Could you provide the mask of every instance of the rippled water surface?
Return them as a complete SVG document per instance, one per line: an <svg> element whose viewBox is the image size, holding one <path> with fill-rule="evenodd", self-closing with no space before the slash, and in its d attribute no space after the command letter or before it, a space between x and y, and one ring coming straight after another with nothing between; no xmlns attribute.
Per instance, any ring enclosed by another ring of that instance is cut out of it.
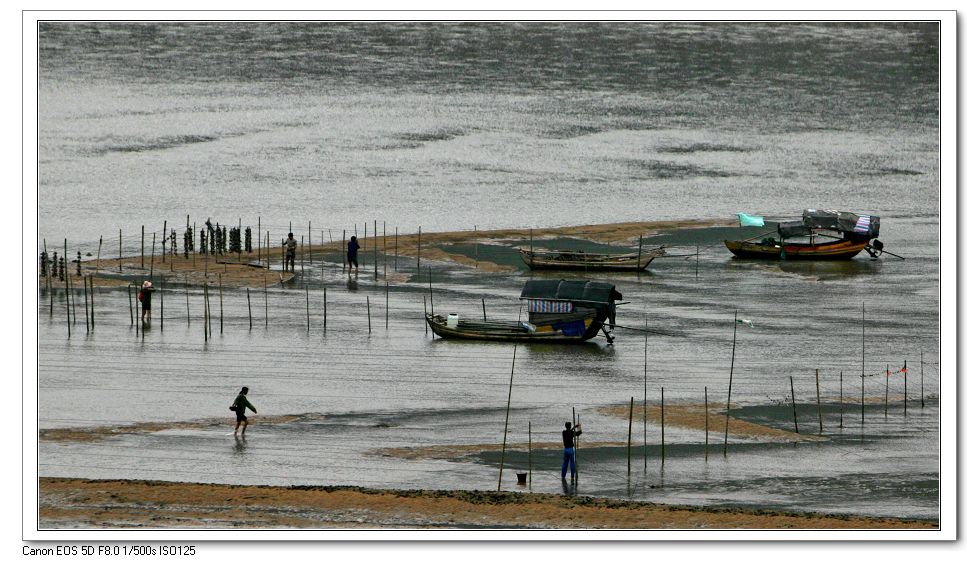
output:
<svg viewBox="0 0 979 561"><path fill-rule="evenodd" d="M389 233L548 226L682 218L731 218L738 212L797 217L803 208L825 207L879 214L886 248L908 259L859 257L844 263L768 263L734 260L720 242L741 232L720 228L681 231L653 238L677 255L700 251L699 259L658 258L645 274L602 275L626 295L618 323L655 332L620 330L612 347L599 340L577 347L520 346L516 353L503 487L516 490L514 472L528 469L527 442L555 442L573 407L582 415L585 441L612 443L582 450L579 493L675 503L761 507L937 519L939 476L939 166L937 24L272 24L126 24L48 23L40 26L38 241L96 255L101 236L107 254L139 252L141 230L208 219L265 229L277 241L294 222L318 243L377 220ZM39 423L44 428L206 420L155 432L117 435L101 442L40 442L40 475L273 484L343 484L414 488L496 489L513 346L432 340L421 319L429 278L404 259L397 266L414 274L386 294L368 271L351 281L330 257L318 257L299 279L270 288L267 326L262 298L252 291L252 329L244 290L223 291L223 327L212 319L213 339L203 341L201 288L164 278L163 323L136 335L125 290L99 289L96 332L76 323L68 339L62 292L39 291ZM694 405L726 399L735 311L755 324L738 328L732 396L738 418L794 431L790 394L794 388L800 432L817 433L822 412L826 440L794 444L731 436L724 457L722 433L709 433L706 462L703 429L667 426L662 464L659 419L648 418L645 451L641 410L644 388L650 402ZM495 273L431 264L435 311L474 315L516 320L526 271ZM407 460L377 452L383 448L486 443L497 448L468 458ZM261 413L245 442L231 437L227 406L243 384ZM559 450L533 450L533 490L561 493ZM600 411L636 398L631 475L627 466L627 420ZM500 263L516 265L512 239L479 250ZM904 413L902 377L882 374L908 361L908 413ZM262 425L262 415L297 415L293 422ZM843 370L843 425L840 429L839 371ZM821 407L816 407L815 369L820 369ZM861 367L867 399L861 422ZM464 253L475 249L458 243L445 250Z"/></svg>

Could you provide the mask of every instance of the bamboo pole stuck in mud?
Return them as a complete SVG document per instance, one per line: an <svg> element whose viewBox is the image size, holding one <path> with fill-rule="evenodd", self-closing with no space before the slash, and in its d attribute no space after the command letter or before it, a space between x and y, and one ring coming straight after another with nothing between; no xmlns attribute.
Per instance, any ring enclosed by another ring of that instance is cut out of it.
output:
<svg viewBox="0 0 979 561"><path fill-rule="evenodd" d="M206 279L208 276L208 261L209 263L208 254L209 250L208 249L208 242L210 238L210 232L205 232L203 252L204 252L204 275Z"/></svg>
<svg viewBox="0 0 979 561"><path fill-rule="evenodd" d="M733 382L733 372L735 356L737 325L737 311L736 309L734 319L734 325L732 347L732 354L727 397L727 401L725 413L725 429L723 454L726 458L727 451L728 433L729 428L730 408L731 395Z"/></svg>
<svg viewBox="0 0 979 561"><path fill-rule="evenodd" d="M418 229L417 242L416 265L417 274L420 274L420 266L421 244L421 238L422 230L420 226Z"/></svg>
<svg viewBox="0 0 979 561"><path fill-rule="evenodd" d="M154 266L155 248L155 232L152 233L151 252L151 260L150 273L149 275L151 280L153 277Z"/></svg>
<svg viewBox="0 0 979 561"><path fill-rule="evenodd" d="M386 224L386 220L382 224L382 253L384 258L383 267L383 274L386 279L387 277L387 264L388 258L387 251Z"/></svg>
<svg viewBox="0 0 979 561"><path fill-rule="evenodd" d="M267 279L267 275L263 273L264 302L265 310L265 315L264 319L266 329L268 326L268 294L267 287L268 289Z"/></svg>
<svg viewBox="0 0 979 561"><path fill-rule="evenodd" d="M865 303L862 303L862 318L861 322L862 340L861 372L861 424L864 424L865 420L865 339Z"/></svg>
<svg viewBox="0 0 979 561"><path fill-rule="evenodd" d="M627 444L627 488L631 488L630 483L631 479L632 435L633 408L634 404L634 397L630 397L630 399L628 429Z"/></svg>
<svg viewBox="0 0 979 561"><path fill-rule="evenodd" d="M164 303L165 281L165 277L161 275L160 285L161 283L160 292L160 329L162 334L164 327ZM94 317L93 319L93 329L94 327ZM93 312L94 310L94 304L93 306Z"/></svg>
<svg viewBox="0 0 979 561"><path fill-rule="evenodd" d="M69 272L67 269L67 262L66 264L65 277L68 283L69 291L71 298L71 320L73 325L77 325L77 295L75 294L74 285ZM66 262L67 260L67 253L66 255Z"/></svg>
<svg viewBox="0 0 979 561"><path fill-rule="evenodd" d="M304 284L305 297L306 305L307 331L308 333L311 328L310 310L309 303L309 292L308 285Z"/></svg>
<svg viewBox="0 0 979 561"><path fill-rule="evenodd" d="M261 252L262 247L261 240L262 242L261 229L261 218L262 217L258 216L257 237L257 249L258 249L257 253L258 263L260 267L262 263L262 250Z"/></svg>
<svg viewBox="0 0 979 561"><path fill-rule="evenodd" d="M208 322L209 320L208 315L207 292L207 286L206 281L202 287L203 310L203 314L204 340L206 344L208 340Z"/></svg>
<svg viewBox="0 0 979 561"><path fill-rule="evenodd" d="M342 271L346 271L347 267L347 261L346 257L344 244L346 243L346 231L347 230L343 229L342 236L339 249L340 251L340 255L342 267Z"/></svg>
<svg viewBox="0 0 979 561"><path fill-rule="evenodd" d="M661 470L665 465L665 450L666 452L665 443L665 391L664 387L661 387L661 417L660 421L661 429Z"/></svg>
<svg viewBox="0 0 979 561"><path fill-rule="evenodd" d="M327 293L325 285L323 288L323 331L325 335L327 328Z"/></svg>
<svg viewBox="0 0 979 561"><path fill-rule="evenodd" d="M253 326L252 319L252 311L250 295L250 291L248 287L246 287L246 295L248 311L249 325L249 330L250 332Z"/></svg>
<svg viewBox="0 0 979 561"><path fill-rule="evenodd" d="M134 318L133 308L132 293L132 282L127 285L127 294L129 298L129 309L131 321L131 325L135 325Z"/></svg>
<svg viewBox="0 0 979 561"><path fill-rule="evenodd" d="M370 303L369 296L366 297L367 301L367 313L368 325L369 335L372 331L371 326L371 322Z"/></svg>
<svg viewBox="0 0 979 561"><path fill-rule="evenodd" d="M578 443L578 436L572 432L572 439L573 449L571 466L571 480L573 484L577 484L578 462L578 454L579 450ZM577 417L575 406L572 406L572 424L574 425Z"/></svg>
<svg viewBox="0 0 979 561"><path fill-rule="evenodd" d="M91 314L92 330L95 331L95 301L94 297L95 295L94 278L91 276L89 276L90 289L91 309Z"/></svg>
<svg viewBox="0 0 979 561"><path fill-rule="evenodd" d="M797 419L796 404L795 400L793 379L790 375L790 387L792 407L793 417L795 428L796 434L799 434L798 422Z"/></svg>
<svg viewBox="0 0 979 561"><path fill-rule="evenodd" d="M642 234L640 234L639 239L639 247L637 257L637 271L641 271L641 256L642 252L643 238Z"/></svg>
<svg viewBox="0 0 979 561"><path fill-rule="evenodd" d="M122 258L123 260L122 251L122 229L119 229L119 271L121 274L122 270Z"/></svg>
<svg viewBox="0 0 979 561"><path fill-rule="evenodd" d="M162 237L163 241L163 250L161 251L162 263L165 264L166 262L166 252L165 247L166 249L167 231L167 220L165 220L164 223L163 233Z"/></svg>
<svg viewBox="0 0 979 561"><path fill-rule="evenodd" d="M394 248L395 255L394 264L394 269L396 273L398 270L398 259L399 255L398 248L398 239L399 235L398 232L398 228L396 225L395 229Z"/></svg>
<svg viewBox="0 0 979 561"><path fill-rule="evenodd" d="M82 277L83 283L83 292L85 315L85 323L86 333L90 332L89 327L90 327L89 314L88 283L86 277Z"/></svg>
<svg viewBox="0 0 979 561"><path fill-rule="evenodd" d="M643 388L643 462L644 474L646 470L648 462L648 442L647 438L648 396L647 380L648 364L648 332L644 336L644 365ZM648 330L648 317L644 322Z"/></svg>
<svg viewBox="0 0 979 561"><path fill-rule="evenodd" d="M907 416L907 362L905 359L903 370L902 368L902 373L904 381L904 393L903 397L904 415ZM94 328L94 321L93 326Z"/></svg>
<svg viewBox="0 0 979 561"><path fill-rule="evenodd" d="M137 296L137 301L135 304L135 315L141 315L141 312L139 302L139 295L137 287L134 282L133 288L136 292ZM136 329L135 333L138 338L140 334L140 326L142 322L142 317L140 322L134 322L135 328Z"/></svg>
<svg viewBox="0 0 979 561"><path fill-rule="evenodd" d="M429 296L429 301L432 315L434 315L434 298L432 280L432 270L429 265L429 287L430 291Z"/></svg>
<svg viewBox="0 0 979 561"><path fill-rule="evenodd" d="M385 294L385 329L388 329L389 319L389 282L386 277Z"/></svg>
<svg viewBox="0 0 979 561"><path fill-rule="evenodd" d="M709 461L708 460L709 452L709 416L708 403L707 386L704 386L704 396L705 418L705 462Z"/></svg>
<svg viewBox="0 0 979 561"><path fill-rule="evenodd" d="M695 259L695 279L699 279L699 242L696 246Z"/></svg>
<svg viewBox="0 0 979 561"><path fill-rule="evenodd" d="M923 351L919 351L920 353L920 381L921 385L920 392L920 405L923 409L925 405L924 382L923 357Z"/></svg>
<svg viewBox="0 0 979 561"><path fill-rule="evenodd" d="M374 280L376 281L378 278L378 258L377 235L377 227L376 220L374 220L373 250L374 266ZM366 224L365 229L366 231Z"/></svg>
<svg viewBox="0 0 979 561"><path fill-rule="evenodd" d="M890 374L889 363L886 367L885 378L885 389L884 412L884 417L886 418L888 417L889 385Z"/></svg>
<svg viewBox="0 0 979 561"><path fill-rule="evenodd" d="M482 304L482 309L483 313L484 321L487 321L487 317L485 303L485 298L481 298Z"/></svg>
<svg viewBox="0 0 979 561"><path fill-rule="evenodd" d="M428 312L427 297L423 296L423 300L424 312L423 316L425 325L425 334L427 339L428 331L428 322L427 318Z"/></svg>
<svg viewBox="0 0 979 561"><path fill-rule="evenodd" d="M141 269L145 269L145 225L141 225L141 255L140 253L141 260L141 266L140 264Z"/></svg>
<svg viewBox="0 0 979 561"><path fill-rule="evenodd" d="M816 396L817 412L819 424L819 434L822 435L823 433L823 419L821 409L820 385L819 382L819 371L817 368L816 371L815 377L816 383Z"/></svg>
<svg viewBox="0 0 979 561"><path fill-rule="evenodd" d="M532 425L530 421L528 421L528 489L532 489Z"/></svg>
<svg viewBox="0 0 979 561"><path fill-rule="evenodd" d="M222 276L219 272L218 278L219 290L219 334L223 334L223 289Z"/></svg>
<svg viewBox="0 0 979 561"><path fill-rule="evenodd" d="M266 233L266 270L270 270L270 246L269 248L270 240L270 233L268 230Z"/></svg>
<svg viewBox="0 0 979 561"><path fill-rule="evenodd" d="M479 249L477 228L474 224L474 254L475 268L478 269L478 262L479 264L478 255L478 251Z"/></svg>
<svg viewBox="0 0 979 561"><path fill-rule="evenodd" d="M301 274L305 275L304 274L305 255L306 251L304 240L305 240L305 236L301 236L300 249L300 253L299 257L301 268ZM294 271L294 263L295 259L293 257L293 273Z"/></svg>
<svg viewBox="0 0 979 561"><path fill-rule="evenodd" d="M839 428L842 430L844 427L844 403L843 380L843 372L841 369L840 374L840 417Z"/></svg>
<svg viewBox="0 0 979 561"><path fill-rule="evenodd" d="M103 242L103 238L100 234L99 244L97 252L96 269L95 273L97 276L100 272L100 262L101 250Z"/></svg>
<svg viewBox="0 0 979 561"><path fill-rule="evenodd" d="M206 308L207 306L207 326L208 334L209 338L213 338L212 321L212 312L210 308L210 293L209 285L205 282Z"/></svg>
<svg viewBox="0 0 979 561"><path fill-rule="evenodd" d="M512 393L512 385L515 367L515 359L517 347L518 346L514 345L513 355L511 367L511 372L509 386L504 430L500 464L499 471L498 486L497 491L501 491L503 469L505 458L506 445L508 426L509 415Z"/></svg>

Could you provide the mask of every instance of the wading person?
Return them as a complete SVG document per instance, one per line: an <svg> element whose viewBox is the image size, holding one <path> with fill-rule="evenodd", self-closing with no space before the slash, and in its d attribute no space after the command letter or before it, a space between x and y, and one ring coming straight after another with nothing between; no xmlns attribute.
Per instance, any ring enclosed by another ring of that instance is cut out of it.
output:
<svg viewBox="0 0 979 561"><path fill-rule="evenodd" d="M257 414L257 410L248 400L246 396L248 392L248 387L242 387L241 391L235 399L230 409L236 413L236 424L234 432L237 436L239 426L243 437L248 425L248 421L245 413L247 408L251 409L253 413Z"/></svg>
<svg viewBox="0 0 979 561"><path fill-rule="evenodd" d="M357 259L357 252L360 247L357 241L357 237L352 235L347 245L347 254L348 274L353 267L357 267L357 271L359 274L359 265Z"/></svg>
<svg viewBox="0 0 979 561"><path fill-rule="evenodd" d="M576 475L575 452L575 445L574 441L575 437L582 434L579 424L572 427L572 422L565 422L565 429L562 433L563 444L564 448L563 461L561 473L563 482L565 480L569 466L571 471L573 481Z"/></svg>
<svg viewBox="0 0 979 561"><path fill-rule="evenodd" d="M138 293L138 299L142 304L142 313L141 318L144 323L151 321L151 304L152 294L155 290L151 282L147 280L143 284Z"/></svg>
<svg viewBox="0 0 979 561"><path fill-rule="evenodd" d="M286 247L285 266L285 270L289 270L291 265L291 271L294 272L295 268L295 260L297 245L297 241L295 240L292 232L289 232L287 240L283 243Z"/></svg>

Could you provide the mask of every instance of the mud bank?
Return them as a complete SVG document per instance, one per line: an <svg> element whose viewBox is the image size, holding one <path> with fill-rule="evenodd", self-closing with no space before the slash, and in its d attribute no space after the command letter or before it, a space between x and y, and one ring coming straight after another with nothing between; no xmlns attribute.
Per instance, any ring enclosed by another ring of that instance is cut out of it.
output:
<svg viewBox="0 0 979 561"><path fill-rule="evenodd" d="M771 511L677 507L645 503L534 493L503 493L484 491L399 491L344 487L281 487L175 483L139 480L100 480L41 478L38 528L46 529L83 528L195 529L298 528L304 529L379 528L453 529L556 529L560 528L595 529L856 529L935 530L938 524L924 521L863 517L781 513Z"/></svg>

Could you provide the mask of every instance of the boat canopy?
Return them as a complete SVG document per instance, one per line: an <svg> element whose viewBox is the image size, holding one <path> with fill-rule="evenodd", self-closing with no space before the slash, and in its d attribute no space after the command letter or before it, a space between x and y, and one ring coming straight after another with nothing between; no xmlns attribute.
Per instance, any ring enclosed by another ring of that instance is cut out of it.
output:
<svg viewBox="0 0 979 561"><path fill-rule="evenodd" d="M803 212L803 222L806 227L813 229L822 229L833 230L845 233L850 233L871 238L879 237L880 221L879 216L861 215L848 212L825 210L808 209Z"/></svg>
<svg viewBox="0 0 979 561"><path fill-rule="evenodd" d="M811 229L804 222L802 220L778 222L778 232L781 238L787 238L810 235Z"/></svg>
<svg viewBox="0 0 979 561"><path fill-rule="evenodd" d="M612 304L614 300L622 300L622 294L618 292L613 284L602 282L578 280L531 280L526 282L521 294L520 299L567 301L577 303L588 303L602 305Z"/></svg>

